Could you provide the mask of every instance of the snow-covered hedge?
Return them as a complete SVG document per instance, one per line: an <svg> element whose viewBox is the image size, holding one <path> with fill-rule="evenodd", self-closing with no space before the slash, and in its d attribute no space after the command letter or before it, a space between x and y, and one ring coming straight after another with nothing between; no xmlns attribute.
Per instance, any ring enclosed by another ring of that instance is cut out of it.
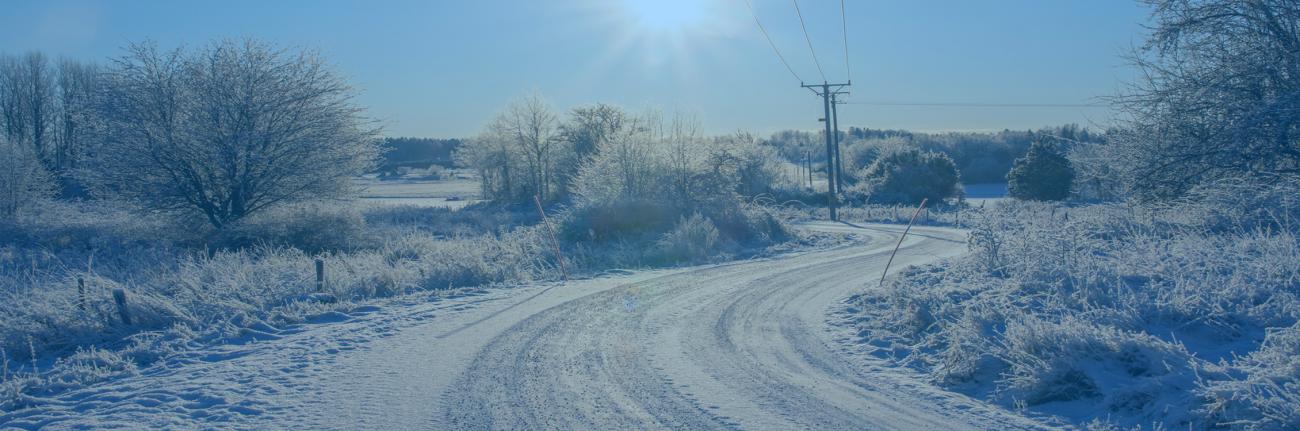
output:
<svg viewBox="0 0 1300 431"><path fill-rule="evenodd" d="M879 290L873 287L851 300L860 336L882 356L894 358L928 372L937 383L1014 408L1027 408L1083 423L1098 420L1127 427L1162 423L1171 429L1202 428L1293 429L1300 427L1300 242L1300 181L1292 178L1224 182L1198 189L1182 202L1156 206L1101 205L1069 208L1036 203L1009 202L980 213L972 222L969 255L932 266L911 269Z"/></svg>

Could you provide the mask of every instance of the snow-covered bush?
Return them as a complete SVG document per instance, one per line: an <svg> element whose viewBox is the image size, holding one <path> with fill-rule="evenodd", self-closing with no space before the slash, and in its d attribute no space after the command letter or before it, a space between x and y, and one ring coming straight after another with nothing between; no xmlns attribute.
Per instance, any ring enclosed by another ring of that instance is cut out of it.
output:
<svg viewBox="0 0 1300 431"><path fill-rule="evenodd" d="M697 213L687 217L681 218L677 224L660 239L657 245L661 258L668 263L689 262L702 262L718 256L721 245L719 232L711 220Z"/></svg>
<svg viewBox="0 0 1300 431"><path fill-rule="evenodd" d="M1160 206L1102 205L1070 207L1030 202L1007 202L972 218L968 255L932 266L910 269L881 289L870 288L851 304L862 314L855 320L865 340L883 354L925 370L938 383L1010 406L1022 405L1082 423L1097 419L1129 427L1161 423L1171 428L1237 428L1284 429L1294 426L1300 406L1296 335L1300 314L1300 242L1297 225L1287 221L1298 214L1291 200L1300 195L1300 183L1293 178L1275 178L1265 182L1244 180L1199 188L1199 200Z"/></svg>
<svg viewBox="0 0 1300 431"><path fill-rule="evenodd" d="M242 249L257 246L286 246L313 253L362 249L373 246L376 240L368 230L361 212L353 207L347 205L330 207L318 203L298 206L274 208L249 216L219 230L208 240L209 246L226 249Z"/></svg>
<svg viewBox="0 0 1300 431"><path fill-rule="evenodd" d="M868 201L882 203L917 204L923 199L927 199L936 206L948 198L960 195L959 174L953 161L946 155L936 152L922 151L910 148L900 148L884 152L868 167L857 172L858 183L847 191L851 201Z"/></svg>

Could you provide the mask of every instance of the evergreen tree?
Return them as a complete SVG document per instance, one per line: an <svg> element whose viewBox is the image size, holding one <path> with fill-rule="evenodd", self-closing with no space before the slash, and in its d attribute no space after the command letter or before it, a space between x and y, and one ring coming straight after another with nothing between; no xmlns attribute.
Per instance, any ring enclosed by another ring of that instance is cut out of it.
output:
<svg viewBox="0 0 1300 431"><path fill-rule="evenodd" d="M1040 141L1033 144L1025 156L1016 160L1007 176L1009 193L1013 197L1018 199L1047 201L1062 200L1068 197L1071 190L1074 177L1074 171L1068 159L1059 152L1056 146Z"/></svg>
<svg viewBox="0 0 1300 431"><path fill-rule="evenodd" d="M959 174L955 164L947 155L938 152L922 151L912 148L897 148L884 153L858 175L860 182L849 191L850 200L865 200L875 203L888 203L917 204L924 198L936 206L944 200L958 195Z"/></svg>

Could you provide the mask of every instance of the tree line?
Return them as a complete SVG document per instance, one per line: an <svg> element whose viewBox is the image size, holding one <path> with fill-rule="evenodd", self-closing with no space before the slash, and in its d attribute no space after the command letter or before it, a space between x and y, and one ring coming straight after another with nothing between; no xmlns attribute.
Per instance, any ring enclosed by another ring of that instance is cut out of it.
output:
<svg viewBox="0 0 1300 431"><path fill-rule="evenodd" d="M750 197L769 192L785 180L776 151L764 146L751 134L743 132L724 136L704 136L699 120L689 115L677 114L667 119L658 111L635 114L613 105L599 103L575 107L560 115L539 95L529 95L513 102L499 113L477 137L465 141L457 153L458 162L477 171L484 197L490 199L513 202L530 201L535 195L544 201L575 200L589 202L622 199L657 199L686 203L712 196Z"/></svg>

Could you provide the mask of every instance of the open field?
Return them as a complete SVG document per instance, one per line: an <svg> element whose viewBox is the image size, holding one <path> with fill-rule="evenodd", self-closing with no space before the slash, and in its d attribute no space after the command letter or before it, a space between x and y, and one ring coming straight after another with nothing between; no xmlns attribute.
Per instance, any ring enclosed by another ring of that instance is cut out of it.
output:
<svg viewBox="0 0 1300 431"><path fill-rule="evenodd" d="M458 209L480 200L478 182L471 177L460 175L454 178L443 180L398 179L394 180L381 180L371 177L356 178L353 183L362 188L360 203L367 206L385 206L408 205L423 207L443 207Z"/></svg>

